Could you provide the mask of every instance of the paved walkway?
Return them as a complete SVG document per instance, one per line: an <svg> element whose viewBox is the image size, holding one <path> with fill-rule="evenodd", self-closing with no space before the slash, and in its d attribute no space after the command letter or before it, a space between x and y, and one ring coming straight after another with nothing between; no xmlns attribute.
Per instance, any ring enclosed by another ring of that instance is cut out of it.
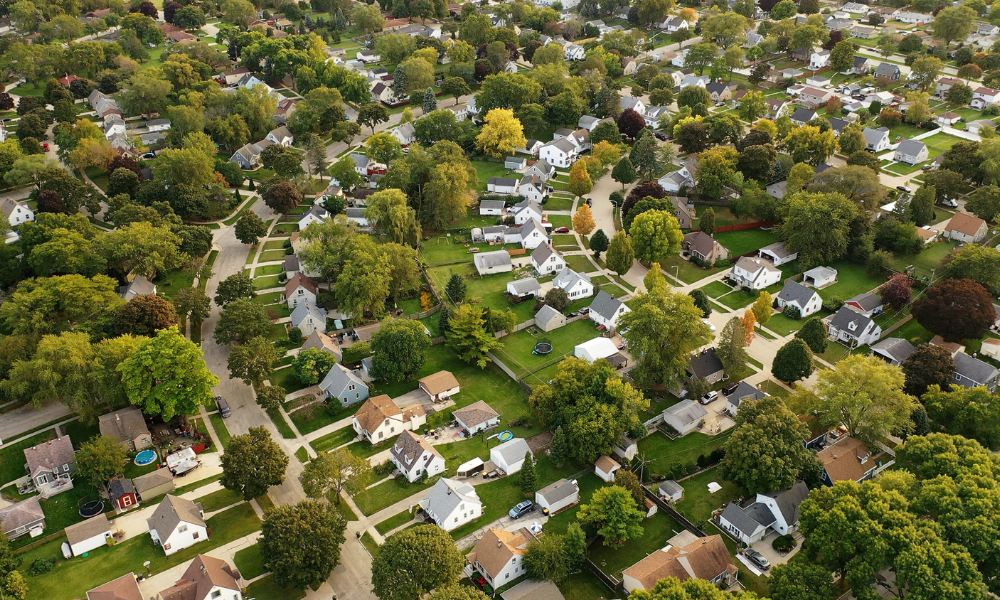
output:
<svg viewBox="0 0 1000 600"><path fill-rule="evenodd" d="M181 579L190 564L189 560L157 574L138 583L144 597L157 598L160 591L172 586ZM238 539L204 553L209 556L227 561L229 564L233 564L233 558L236 552L256 544L261 532L255 532L247 536Z"/></svg>

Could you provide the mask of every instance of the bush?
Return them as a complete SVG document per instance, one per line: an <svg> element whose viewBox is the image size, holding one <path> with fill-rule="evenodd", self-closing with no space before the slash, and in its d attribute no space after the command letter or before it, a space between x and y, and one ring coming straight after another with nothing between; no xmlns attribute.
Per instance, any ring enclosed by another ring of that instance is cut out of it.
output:
<svg viewBox="0 0 1000 600"><path fill-rule="evenodd" d="M710 458L703 454L700 454L696 461L698 467L703 469L711 464Z"/></svg>
<svg viewBox="0 0 1000 600"><path fill-rule="evenodd" d="M725 449L720 447L713 450L710 456L711 464L715 464L720 462L724 459L725 455Z"/></svg>
<svg viewBox="0 0 1000 600"><path fill-rule="evenodd" d="M685 467L680 463L675 463L671 465L669 473L671 479L678 479L682 477L686 474Z"/></svg>
<svg viewBox="0 0 1000 600"><path fill-rule="evenodd" d="M794 320L798 320L801 319L801 313L799 309L794 306L790 305L786 305L783 310L782 313L787 317Z"/></svg>
<svg viewBox="0 0 1000 600"><path fill-rule="evenodd" d="M34 576L41 575L50 571L55 567L55 559L49 558L36 558L29 567L29 575Z"/></svg>
<svg viewBox="0 0 1000 600"><path fill-rule="evenodd" d="M843 305L844 301L838 297L832 296L823 302L823 309L833 312L837 312Z"/></svg>
<svg viewBox="0 0 1000 600"><path fill-rule="evenodd" d="M288 338L291 343L296 344L300 344L302 341L302 333L300 329L296 327L292 327L288 332Z"/></svg>
<svg viewBox="0 0 1000 600"><path fill-rule="evenodd" d="M796 542L792 535L784 535L778 537L773 540L772 545L773 549L779 553L788 552L796 547Z"/></svg>
<svg viewBox="0 0 1000 600"><path fill-rule="evenodd" d="M373 467L372 466L372 470L375 475L382 476L386 476L392 473L395 469L395 465L390 461L387 461Z"/></svg>
<svg viewBox="0 0 1000 600"><path fill-rule="evenodd" d="M691 474L696 472L699 470L698 465L694 462L693 461L684 466L687 474Z"/></svg>

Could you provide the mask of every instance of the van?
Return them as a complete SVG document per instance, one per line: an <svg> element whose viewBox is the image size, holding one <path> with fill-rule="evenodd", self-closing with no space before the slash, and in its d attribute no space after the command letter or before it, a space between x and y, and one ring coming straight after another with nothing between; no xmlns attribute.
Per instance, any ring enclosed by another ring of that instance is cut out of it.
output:
<svg viewBox="0 0 1000 600"><path fill-rule="evenodd" d="M215 399L220 415L224 418L229 418L231 414L230 408L227 402L224 398L220 396L216 396Z"/></svg>

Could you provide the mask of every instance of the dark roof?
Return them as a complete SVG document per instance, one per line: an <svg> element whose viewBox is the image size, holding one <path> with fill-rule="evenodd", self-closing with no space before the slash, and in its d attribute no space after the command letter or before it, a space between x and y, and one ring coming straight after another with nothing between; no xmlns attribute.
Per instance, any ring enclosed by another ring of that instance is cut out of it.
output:
<svg viewBox="0 0 1000 600"><path fill-rule="evenodd" d="M756 400L767 396L767 394L759 390L754 386L742 380L733 392L726 396L728 402L738 407L743 400L752 399Z"/></svg>
<svg viewBox="0 0 1000 600"><path fill-rule="evenodd" d="M705 378L720 371L725 370L716 352L715 348L709 348L701 353L691 357L688 369L693 375L699 378Z"/></svg>
<svg viewBox="0 0 1000 600"><path fill-rule="evenodd" d="M846 301L848 303L857 303L863 310L868 311L874 310L883 305L881 298L876 294L869 292L860 294L851 298Z"/></svg>
<svg viewBox="0 0 1000 600"><path fill-rule="evenodd" d="M490 177L488 183L492 185L507 186L517 186L518 180L514 178Z"/></svg>
<svg viewBox="0 0 1000 600"><path fill-rule="evenodd" d="M756 530L762 526L767 526L774 522L774 516L766 505L755 503L750 507L745 509L741 507L735 502L731 502L722 513L721 517L727 521L743 533L747 535L753 534Z"/></svg>
<svg viewBox="0 0 1000 600"><path fill-rule="evenodd" d="M965 387L972 387L985 384L996 375L997 369L991 365L959 351L954 357L955 367L955 373L963 376L963 380L957 382ZM971 380L967 386L965 379Z"/></svg>
<svg viewBox="0 0 1000 600"><path fill-rule="evenodd" d="M891 338L885 338L876 343L871 346L872 351L878 350L888 355L901 364L905 360L917 349L909 341L899 338L889 337Z"/></svg>
<svg viewBox="0 0 1000 600"><path fill-rule="evenodd" d="M590 306L590 310L607 319L612 318L623 303L609 294L602 289L594 298Z"/></svg>
<svg viewBox="0 0 1000 600"><path fill-rule="evenodd" d="M785 302L796 302L800 307L804 307L808 301L818 292L790 279L785 281L784 287L778 295L778 298Z"/></svg>
<svg viewBox="0 0 1000 600"><path fill-rule="evenodd" d="M816 117L816 112L812 110L804 108L798 108L791 116L791 120L799 122L807 122L811 120Z"/></svg>
<svg viewBox="0 0 1000 600"><path fill-rule="evenodd" d="M544 497L547 502L551 504L561 501L575 494L579 494L579 488L574 480L561 479L540 490L536 493Z"/></svg>
<svg viewBox="0 0 1000 600"><path fill-rule="evenodd" d="M117 478L108 483L108 489L111 499L116 501L122 497L131 494L136 494L135 488L131 480L126 478Z"/></svg>
<svg viewBox="0 0 1000 600"><path fill-rule="evenodd" d="M803 481L797 481L790 489L781 491L765 493L765 495L774 499L786 523L790 525L796 523L799 517L799 507L809 494L809 489Z"/></svg>
<svg viewBox="0 0 1000 600"><path fill-rule="evenodd" d="M846 306L842 306L840 310L834 315L830 323L833 328L847 332L855 337L866 330L871 320L862 314L853 310ZM849 324L853 322L856 326L855 330L850 329Z"/></svg>

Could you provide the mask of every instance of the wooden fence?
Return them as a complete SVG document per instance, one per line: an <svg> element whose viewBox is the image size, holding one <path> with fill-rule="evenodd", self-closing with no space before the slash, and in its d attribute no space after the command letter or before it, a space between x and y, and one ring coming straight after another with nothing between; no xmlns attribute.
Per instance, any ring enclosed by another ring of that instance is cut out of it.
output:
<svg viewBox="0 0 1000 600"><path fill-rule="evenodd" d="M705 537L706 533L678 512L667 502L661 498L655 493L642 485L643 493L663 511L683 526L687 530L699 537Z"/></svg>

